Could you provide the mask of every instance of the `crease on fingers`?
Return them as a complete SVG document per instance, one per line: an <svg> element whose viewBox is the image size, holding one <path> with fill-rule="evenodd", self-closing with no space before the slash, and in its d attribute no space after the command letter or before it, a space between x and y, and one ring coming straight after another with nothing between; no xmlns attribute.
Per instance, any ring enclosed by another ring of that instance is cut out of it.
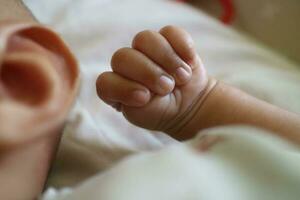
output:
<svg viewBox="0 0 300 200"><path fill-rule="evenodd" d="M179 27L171 25L163 27L160 31L159 31L162 36L167 40L179 57L183 60L193 69L194 69L199 66L200 59L196 51L194 41L189 33L187 32L183 29Z"/></svg>
<svg viewBox="0 0 300 200"><path fill-rule="evenodd" d="M180 85L184 84L190 80L192 73L191 67L180 58L166 39L160 33L153 31L146 30L139 33L134 38L132 43L132 47L137 50L140 51L160 66L166 71L173 76L176 82L176 85Z"/></svg>
<svg viewBox="0 0 300 200"><path fill-rule="evenodd" d="M170 44L179 56L191 67L193 72L192 72L194 76L199 76L203 83L207 81L206 75L207 77L207 73L205 68L200 57L199 56L196 50L194 40L193 40L191 35L185 30L179 27L170 25L161 29L160 32L169 42Z"/></svg>
<svg viewBox="0 0 300 200"><path fill-rule="evenodd" d="M151 96L150 92L147 88L140 84L136 82L129 80L122 76L113 72L103 72L98 78L96 82L97 93L99 97L109 105L113 105L116 103L120 103L127 106L136 107L140 107L146 105L149 101Z"/></svg>
<svg viewBox="0 0 300 200"><path fill-rule="evenodd" d="M137 50L130 48L122 48L115 52L111 60L111 65L114 72L131 80L137 81L138 83L142 84L148 88L153 92L160 95L165 95L172 91L175 85L175 81L173 80L172 76L167 73L154 62L141 52Z"/></svg>

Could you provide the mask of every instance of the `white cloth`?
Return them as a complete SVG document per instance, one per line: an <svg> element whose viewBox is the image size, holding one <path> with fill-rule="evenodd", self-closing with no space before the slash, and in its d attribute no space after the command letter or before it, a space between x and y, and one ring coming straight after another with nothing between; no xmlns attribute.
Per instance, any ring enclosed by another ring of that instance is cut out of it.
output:
<svg viewBox="0 0 300 200"><path fill-rule="evenodd" d="M228 127L226 128L216 128L202 132L199 137L185 144L170 145L162 150L139 154L122 161L116 166L104 173L95 176L77 187L72 191L63 190L53 198L51 192L47 192L45 200L80 200L84 199L95 200L151 200L155 199L190 200L251 200L255 199L262 200L281 200L285 199L294 200L299 199L300 191L299 192L300 176L299 170L300 164L300 158L297 149L277 138L271 136L261 131L244 127ZM207 145L209 140L219 139L204 151L199 150Z"/></svg>
<svg viewBox="0 0 300 200"><path fill-rule="evenodd" d="M194 38L199 52L209 73L224 81L236 86L253 95L287 109L300 113L300 73L297 65L250 39L220 24L199 11L187 6L166 0L90 0L86 1L64 0L25 0L25 2L39 20L49 25L60 33L75 53L81 65L82 77L82 87L77 103L70 116L70 122L66 129L53 170L48 182L49 187L57 188L78 186L74 189L64 190L60 193L74 193L64 199L92 199L104 191L102 199L108 200L121 199L137 199L138 190L126 193L125 189L134 186L138 186L145 195L142 199L197 199L197 194L188 194L192 196L182 196L175 192L177 187L189 188L186 182L174 182L175 186L167 187L170 181L176 178L176 166L181 168L183 162L187 162L192 171L196 168L193 164L184 158L185 154L177 161L172 157L172 166L169 173L164 166L155 168L156 163L170 162L165 157L160 156L165 150L157 153L158 160L143 154L124 162L129 164L133 161L139 163L139 173L143 180L138 184L126 185L125 183L135 177L130 171L130 167L121 167L128 164L115 164L120 160L130 154L142 151L157 149L177 142L162 133L153 134L149 131L138 128L128 123L121 114L116 112L97 98L95 90L95 79L99 73L109 69L109 59L113 52L121 47L130 45L132 37L138 32L145 29L152 29L157 30L166 24L174 24L186 28ZM243 186L244 178L231 184L240 183L239 187L228 186L228 192L238 190L235 195L230 193L227 199L248 199L266 199L256 187ZM161 189L154 187L156 178L150 184L146 181L148 171L154 177L161 177L165 195L172 193L176 196L154 196L161 194ZM213 176L212 171L207 171L206 183L198 179L202 176L188 176L195 179L186 179L194 183L201 181L201 186L217 184L208 177ZM56 189L49 191L46 199L59 199ZM113 196L114 187L123 188L120 196ZM252 179L253 185L268 184L260 179ZM219 186L226 192L226 184L220 181ZM218 193L220 189L211 187L210 193ZM110 171L101 173L113 165L118 165ZM257 198L249 198L252 193L258 194ZM204 195L203 199L219 199ZM236 132L242 133L243 128L238 128ZM257 133L255 140L260 141L260 137ZM243 152L241 157L248 156L247 152ZM229 153L227 162L231 163L231 158ZM228 164L229 170L237 170ZM295 186L300 182L295 177ZM177 144L175 148L181 148L182 144ZM241 174L237 173L236 177L243 178ZM288 159L283 162L293 162ZM270 151L267 155L274 155ZM83 179L88 181L82 184ZM141 173L144 166L145 172ZM244 198L238 198L241 194ZM199 190L199 194L204 190ZM252 130L253 134L257 131ZM148 169L145 164L149 165Z"/></svg>

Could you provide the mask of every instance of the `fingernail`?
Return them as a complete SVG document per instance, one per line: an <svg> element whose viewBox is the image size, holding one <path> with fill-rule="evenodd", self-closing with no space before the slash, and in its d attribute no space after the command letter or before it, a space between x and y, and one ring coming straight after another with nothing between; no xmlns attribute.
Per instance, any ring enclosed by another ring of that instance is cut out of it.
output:
<svg viewBox="0 0 300 200"><path fill-rule="evenodd" d="M175 74L176 81L180 84L184 83L188 81L190 77L190 73L185 69L182 67L180 67L176 69Z"/></svg>
<svg viewBox="0 0 300 200"><path fill-rule="evenodd" d="M164 93L167 91L171 91L173 87L174 83L173 79L172 79L169 77L165 75L162 75L159 80L159 87L161 88L161 92Z"/></svg>
<svg viewBox="0 0 300 200"><path fill-rule="evenodd" d="M132 93L132 97L134 100L136 104L139 104L136 106L140 105L144 105L146 102L147 104L148 94L146 91L138 89L139 90L134 90Z"/></svg>

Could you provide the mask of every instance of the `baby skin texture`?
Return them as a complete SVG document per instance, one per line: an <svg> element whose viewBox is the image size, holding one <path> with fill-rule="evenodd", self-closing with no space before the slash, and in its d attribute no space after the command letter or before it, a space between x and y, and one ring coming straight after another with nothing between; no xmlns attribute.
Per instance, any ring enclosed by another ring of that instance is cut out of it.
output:
<svg viewBox="0 0 300 200"><path fill-rule="evenodd" d="M199 56L196 51L191 36L183 29L173 26L166 26L158 32L148 30L140 32L134 37L131 48L121 48L114 53L111 60L112 71L102 73L98 78L96 84L98 96L104 101L123 113L130 122L138 126L152 130L162 131L179 140L193 137L199 130L220 125L239 124L245 124L268 129L281 136L295 143L300 144L300 120L299 115L287 111L253 97L235 88L219 82L208 76Z"/></svg>
<svg viewBox="0 0 300 200"><path fill-rule="evenodd" d="M215 81L210 81L208 77L201 61L194 48L194 44L190 35L183 29L171 26L163 27L159 32L146 30L139 33L134 37L131 48L122 48L115 52L111 60L111 64L113 72L106 72L100 75L97 81L98 93L101 99L120 110L129 121L141 127L149 129L169 132L170 131L181 128L184 124L180 123L185 118L189 118L190 111L197 107L197 102L202 100L215 83Z"/></svg>

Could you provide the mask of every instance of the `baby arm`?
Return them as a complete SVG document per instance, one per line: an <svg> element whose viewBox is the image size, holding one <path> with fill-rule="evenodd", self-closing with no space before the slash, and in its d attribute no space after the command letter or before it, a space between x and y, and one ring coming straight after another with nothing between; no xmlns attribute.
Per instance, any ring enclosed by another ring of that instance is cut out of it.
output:
<svg viewBox="0 0 300 200"><path fill-rule="evenodd" d="M199 130L219 125L240 124L246 124L268 129L295 142L300 144L300 120L299 116L257 99L237 89L208 77L201 61L194 48L193 41L190 35L182 29L172 26L166 26L158 32L150 31L144 31L137 34L133 40L131 48L122 48L113 55L111 62L113 72L106 72L100 75L97 81L97 91L100 98L123 113L126 118L134 124L147 129L163 131L178 139L187 139L193 137Z"/></svg>

